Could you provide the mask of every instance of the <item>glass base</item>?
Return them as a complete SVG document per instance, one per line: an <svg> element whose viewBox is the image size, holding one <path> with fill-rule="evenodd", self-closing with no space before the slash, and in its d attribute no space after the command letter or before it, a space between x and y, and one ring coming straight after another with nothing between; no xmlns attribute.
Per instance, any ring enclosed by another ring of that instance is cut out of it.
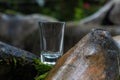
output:
<svg viewBox="0 0 120 80"><path fill-rule="evenodd" d="M45 52L41 52L41 62L45 63L46 64L55 65L56 61L60 58L62 54L59 52L49 52L51 51L47 52L43 51Z"/></svg>

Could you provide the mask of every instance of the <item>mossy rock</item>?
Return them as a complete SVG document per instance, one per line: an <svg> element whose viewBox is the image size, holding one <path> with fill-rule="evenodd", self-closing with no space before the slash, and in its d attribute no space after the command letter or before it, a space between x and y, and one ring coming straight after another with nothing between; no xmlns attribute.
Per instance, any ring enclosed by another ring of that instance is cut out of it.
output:
<svg viewBox="0 0 120 80"><path fill-rule="evenodd" d="M37 79L38 80L37 77L38 75L42 75L48 72L52 67L53 66L46 65L40 62L39 57L35 55L34 54L24 50L19 49L15 47L9 45L2 42L0 42L0 80L28 80L26 79L31 80Z"/></svg>

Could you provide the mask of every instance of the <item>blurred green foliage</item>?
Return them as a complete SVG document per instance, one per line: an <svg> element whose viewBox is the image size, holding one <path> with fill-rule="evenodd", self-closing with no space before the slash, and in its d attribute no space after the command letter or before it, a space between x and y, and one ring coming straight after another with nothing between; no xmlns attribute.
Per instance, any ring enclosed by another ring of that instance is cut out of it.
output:
<svg viewBox="0 0 120 80"><path fill-rule="evenodd" d="M98 1L94 0L85 0L87 1L83 0L79 0L78 4L79 5L75 7L74 20L79 20L88 16L94 13L103 6L106 2L106 0L102 0Z"/></svg>
<svg viewBox="0 0 120 80"><path fill-rule="evenodd" d="M77 21L88 16L92 14L102 7L107 1L108 0L99 0L101 1L97 0L49 0L51 1L47 1L41 12L42 13L48 15L49 15L56 18L60 20L68 21L75 20Z"/></svg>
<svg viewBox="0 0 120 80"><path fill-rule="evenodd" d="M109 0L40 0L42 1L36 0L28 0L30 1L26 0L7 0L9 1L0 0L0 5L1 3L0 7L2 7L1 10L1 12L8 13L16 13L14 14L19 13L27 14L38 13L43 14L56 18L61 21L68 21L75 20L77 21L94 13L95 12L107 2Z"/></svg>

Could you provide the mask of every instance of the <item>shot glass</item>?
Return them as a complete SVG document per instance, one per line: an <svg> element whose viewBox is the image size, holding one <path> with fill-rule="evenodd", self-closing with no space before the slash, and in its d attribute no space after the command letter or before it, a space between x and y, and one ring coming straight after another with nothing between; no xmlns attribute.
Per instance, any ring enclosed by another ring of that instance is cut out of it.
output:
<svg viewBox="0 0 120 80"><path fill-rule="evenodd" d="M59 58L63 55L63 44L64 34L65 22L39 22L40 39L40 56L41 62L46 63L44 64L49 64L54 65Z"/></svg>

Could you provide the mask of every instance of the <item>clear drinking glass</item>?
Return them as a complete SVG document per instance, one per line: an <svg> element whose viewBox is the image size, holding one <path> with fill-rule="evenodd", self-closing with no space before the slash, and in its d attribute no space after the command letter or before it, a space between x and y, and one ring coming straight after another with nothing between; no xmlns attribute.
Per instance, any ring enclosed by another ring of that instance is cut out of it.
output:
<svg viewBox="0 0 120 80"><path fill-rule="evenodd" d="M58 58L62 56L63 52L63 44L64 34L65 22L39 22L40 36L40 54L41 62L45 63L46 64L50 64L54 65L58 59Z"/></svg>

